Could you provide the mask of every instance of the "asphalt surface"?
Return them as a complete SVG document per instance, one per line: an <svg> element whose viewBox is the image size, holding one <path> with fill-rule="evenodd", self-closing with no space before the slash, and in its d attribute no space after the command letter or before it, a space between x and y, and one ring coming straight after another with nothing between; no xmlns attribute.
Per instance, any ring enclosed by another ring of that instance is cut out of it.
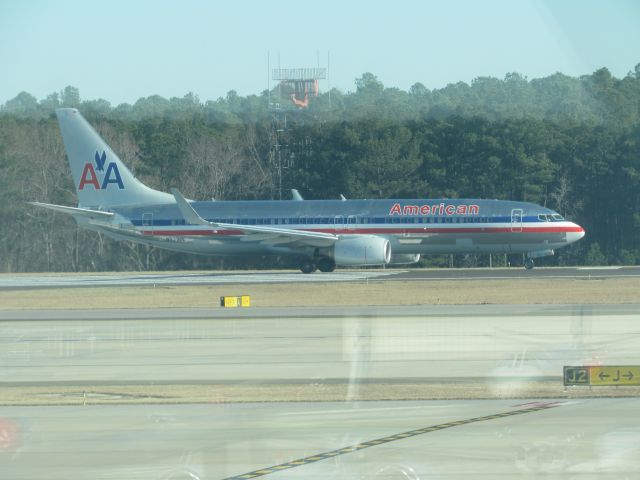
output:
<svg viewBox="0 0 640 480"><path fill-rule="evenodd" d="M464 316L468 317L541 316L557 316L578 317L586 315L636 315L640 310L640 303L636 304L551 305L537 304L509 305L488 304L482 305L422 305L388 306L333 306L311 307L262 307L240 308L167 308L145 309L57 309L53 310L31 309L0 310L0 321L36 320L40 321L79 320L107 320L111 321L126 320L167 320L188 319L279 318L294 319L321 318L366 317L435 317Z"/></svg>
<svg viewBox="0 0 640 480"><path fill-rule="evenodd" d="M600 478L633 479L640 477L640 399L504 400L505 394L517 396L529 382L542 378L560 380L563 365L608 364L640 364L640 305L598 306L543 305L355 308L330 313L320 309L257 309L239 310L210 309L0 312L0 388L16 385L65 385L171 383L264 385L290 382L317 385L342 382L350 385L343 402L272 402L154 405L0 406L0 477L15 480L86 478L169 479L310 478L361 479L472 479L519 478L585 479ZM393 384L402 380L464 382L470 379L482 382L493 392L494 400L393 401L367 402L354 400L359 387L370 381Z"/></svg>
<svg viewBox="0 0 640 480"><path fill-rule="evenodd" d="M531 270L527 270L521 267L504 268L450 269L414 269L402 271L392 275L390 279L397 280L420 280L473 279L477 280L488 279L555 278L581 278L590 279L601 278L634 277L640 276L640 266L605 266L603 267L537 267Z"/></svg>
<svg viewBox="0 0 640 480"><path fill-rule="evenodd" d="M429 379L518 377L531 378L560 376L564 365L604 363L612 365L640 364L640 305L600 306L487 306L406 307L333 309L198 309L75 311L1 311L0 316L0 382L92 382L219 382L256 381L263 383L302 380L313 382L338 379L347 382L376 379L421 378Z"/></svg>
<svg viewBox="0 0 640 480"><path fill-rule="evenodd" d="M14 407L0 409L0 428L6 433L0 448L0 470L2 478L14 480L61 479L195 480L235 478L296 479L486 479L601 479L632 480L640 477L640 421L637 414L639 399L591 399L558 402L529 402L522 400L337 403L234 404L138 406Z"/></svg>
<svg viewBox="0 0 640 480"><path fill-rule="evenodd" d="M0 274L0 289L63 288L156 285L174 286L179 285L207 285L273 283L330 282L424 280L468 280L546 278L583 278L588 279L630 277L640 277L640 267L563 267L545 268L539 267L529 270L519 267L506 268L454 269L397 269L375 270L337 270L331 273L304 274L290 271L246 272L177 273L173 272L148 274L144 273L60 274Z"/></svg>

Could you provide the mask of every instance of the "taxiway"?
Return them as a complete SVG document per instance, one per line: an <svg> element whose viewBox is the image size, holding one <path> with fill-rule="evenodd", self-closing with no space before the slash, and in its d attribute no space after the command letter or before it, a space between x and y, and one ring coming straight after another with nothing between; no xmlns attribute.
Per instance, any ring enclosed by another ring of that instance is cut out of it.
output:
<svg viewBox="0 0 640 480"><path fill-rule="evenodd" d="M166 480L245 479L250 478L281 479L450 479L543 478L556 480L608 478L635 480L640 474L640 424L637 417L638 399L590 399L567 401L531 402L510 400L409 402L242 404L134 406L14 407L0 409L0 416L20 429L19 437L0 446L0 468L3 478L17 480L87 478L95 479ZM543 404L553 407L500 417L496 415L532 408ZM421 428L425 433L405 437L401 436ZM349 450L364 443L366 448ZM326 456L337 449L343 453ZM377 442L395 436L391 441Z"/></svg>
<svg viewBox="0 0 640 480"><path fill-rule="evenodd" d="M510 306L414 307L306 309L267 308L261 309L171 309L144 311L115 310L103 311L3 311L0 338L0 382L37 382L46 381L83 382L97 381L206 382L248 381L275 382L296 380L321 381L326 379L359 380L402 378L438 378L514 376L531 378L561 375L562 366L590 363L627 364L640 361L640 331L638 326L639 305L603 306L529 306Z"/></svg>

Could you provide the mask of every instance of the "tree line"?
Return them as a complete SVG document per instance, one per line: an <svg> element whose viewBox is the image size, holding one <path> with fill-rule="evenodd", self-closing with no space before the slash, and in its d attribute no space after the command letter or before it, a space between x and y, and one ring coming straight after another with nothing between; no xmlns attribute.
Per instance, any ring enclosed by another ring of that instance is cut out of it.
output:
<svg viewBox="0 0 640 480"><path fill-rule="evenodd" d="M559 74L531 80L513 72L502 79L482 77L431 91L417 82L407 91L385 86L371 72L356 79L354 92L329 91L311 99L309 108L301 110L287 104L287 98L277 98L277 89L243 97L232 91L223 98L204 102L190 93L181 98L146 97L131 104L112 105L104 100L82 100L78 89L70 86L39 101L25 91L0 106L0 272L176 269L287 265L284 259L223 259L181 254L111 240L95 233L77 229L72 219L28 206L28 201L74 205L75 192L54 113L56 107L77 107L142 181L163 191L176 186L190 198L227 200L280 198L281 189L296 188L308 199L337 198L342 194L349 198L491 198L529 201L552 208L586 228L586 238L541 261L548 265L589 264L640 264L640 63L623 78L615 78L604 68L577 78ZM287 116L286 165L274 161L273 145L283 139L274 139L274 119ZM487 255L455 256L455 265L486 265ZM450 258L436 257L424 259L424 265L449 264Z"/></svg>

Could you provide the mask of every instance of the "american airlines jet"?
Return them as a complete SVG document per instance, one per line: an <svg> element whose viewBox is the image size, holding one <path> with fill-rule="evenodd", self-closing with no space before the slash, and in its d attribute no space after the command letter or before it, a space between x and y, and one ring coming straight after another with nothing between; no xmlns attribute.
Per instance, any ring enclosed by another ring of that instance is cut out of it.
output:
<svg viewBox="0 0 640 480"><path fill-rule="evenodd" d="M581 239L585 233L582 227L566 220L556 212L531 203L495 200L461 199L324 200L264 201L193 201L185 199L178 190L172 189L170 194L151 189L139 181L76 109L66 108L56 111L79 202L77 207L32 202L33 205L72 215L79 226L97 231L118 240L127 240L182 252L227 256L270 255L290 255L299 259L301 272L331 272L338 266L393 265L416 263L422 254L479 253L526 253L525 268L533 268L535 258L553 255L554 250Z"/></svg>

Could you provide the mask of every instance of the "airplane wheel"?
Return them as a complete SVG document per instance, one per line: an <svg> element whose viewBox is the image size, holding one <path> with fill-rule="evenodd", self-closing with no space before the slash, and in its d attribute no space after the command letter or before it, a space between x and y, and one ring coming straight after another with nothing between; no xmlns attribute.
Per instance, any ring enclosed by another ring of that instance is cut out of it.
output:
<svg viewBox="0 0 640 480"><path fill-rule="evenodd" d="M530 270L534 268L535 264L533 259L531 258L527 258L524 263L525 269Z"/></svg>
<svg viewBox="0 0 640 480"><path fill-rule="evenodd" d="M315 272L316 268L316 267L315 263L310 260L304 260L301 264L300 269L303 273L307 274Z"/></svg>
<svg viewBox="0 0 640 480"><path fill-rule="evenodd" d="M323 257L319 259L318 264L318 269L322 272L332 272L335 270L336 266L335 261L332 259L328 257Z"/></svg>

